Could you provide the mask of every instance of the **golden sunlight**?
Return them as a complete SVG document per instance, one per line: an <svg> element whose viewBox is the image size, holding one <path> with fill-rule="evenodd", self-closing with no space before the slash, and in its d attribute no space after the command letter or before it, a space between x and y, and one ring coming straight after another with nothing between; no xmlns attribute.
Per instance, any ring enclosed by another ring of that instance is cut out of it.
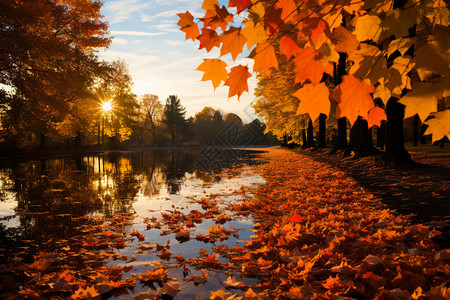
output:
<svg viewBox="0 0 450 300"><path fill-rule="evenodd" d="M102 106L101 104L102 109L104 112L108 112L112 110L112 100L110 100L106 102L102 102Z"/></svg>

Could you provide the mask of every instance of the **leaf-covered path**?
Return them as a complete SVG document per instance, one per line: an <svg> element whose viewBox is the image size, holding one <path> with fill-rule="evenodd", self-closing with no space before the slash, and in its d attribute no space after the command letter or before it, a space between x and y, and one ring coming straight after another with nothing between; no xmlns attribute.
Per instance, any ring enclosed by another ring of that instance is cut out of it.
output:
<svg viewBox="0 0 450 300"><path fill-rule="evenodd" d="M200 299L384 299L449 299L450 251L438 249L431 239L437 233L422 225L411 225L408 218L386 208L379 200L363 189L343 172L305 156L281 149L273 149L261 155L261 159L268 163L252 167L236 168L221 175L228 181L243 174L243 170L255 171L265 178L266 184L256 187L248 185L220 194L198 195L189 199L193 206L184 209L175 206L150 218L131 214L125 214L108 219L96 217L77 221L82 232L64 241L49 241L35 249L34 259L13 257L0 269L2 278L9 282L18 281L21 287L15 295L8 294L10 298L66 298L79 299L96 297L124 299L193 299L197 294ZM202 241L204 246L183 253L177 252L181 244L190 240ZM166 239L151 240L148 232L154 230ZM226 200L227 192L237 197L232 201ZM252 225L253 235L244 234L248 229L248 224ZM205 231L200 229L207 224L213 224Z"/></svg>

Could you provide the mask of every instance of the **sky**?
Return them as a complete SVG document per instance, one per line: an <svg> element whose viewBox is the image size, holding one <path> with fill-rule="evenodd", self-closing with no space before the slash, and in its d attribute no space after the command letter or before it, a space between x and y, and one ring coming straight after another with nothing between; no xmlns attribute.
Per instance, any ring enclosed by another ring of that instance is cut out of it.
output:
<svg viewBox="0 0 450 300"><path fill-rule="evenodd" d="M221 85L214 91L211 81L200 81L204 73L195 69L202 63L204 58L219 58L219 52L216 47L208 54L205 49L198 50L199 41L185 40L185 33L179 30L177 13L183 13L188 10L196 17L201 17L203 0L105 0L102 10L105 21L109 22L111 36L113 36L112 44L106 50L99 52L99 57L107 61L122 59L127 64L134 83L133 92L138 95L149 94L158 95L163 105L169 95L177 95L181 100L181 104L186 107L186 117L193 116L207 105L227 113L232 112L237 114L246 122L253 120L256 116L250 105L254 98L253 91L256 86L256 81L253 76L249 81L249 93L244 92L239 101L236 96L228 99L228 86ZM237 57L236 63L251 66L251 60ZM233 63L230 54L221 57L230 67Z"/></svg>

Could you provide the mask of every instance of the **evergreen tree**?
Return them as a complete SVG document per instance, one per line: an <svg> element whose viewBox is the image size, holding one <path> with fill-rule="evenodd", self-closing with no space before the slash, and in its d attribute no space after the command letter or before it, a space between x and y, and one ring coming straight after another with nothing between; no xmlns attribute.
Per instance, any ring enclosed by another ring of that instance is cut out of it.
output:
<svg viewBox="0 0 450 300"><path fill-rule="evenodd" d="M171 136L171 144L175 146L177 136L179 137L183 131L183 128L186 126L187 122L185 118L186 110L185 112L185 107L182 106L179 98L175 95L171 95L166 99L166 103L164 109L164 114L162 122L166 125Z"/></svg>

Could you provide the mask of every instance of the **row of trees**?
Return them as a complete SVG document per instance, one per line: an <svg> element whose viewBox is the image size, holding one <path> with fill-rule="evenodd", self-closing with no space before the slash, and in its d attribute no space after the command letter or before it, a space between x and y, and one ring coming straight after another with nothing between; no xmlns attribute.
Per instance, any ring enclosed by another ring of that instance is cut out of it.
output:
<svg viewBox="0 0 450 300"><path fill-rule="evenodd" d="M428 127L425 134L432 134L433 142L450 136L449 73L450 56L447 42L450 38L448 2L433 0L422 1L411 0L355 1L329 0L325 1L307 0L269 0L257 1L245 0L229 1L222 5L216 0L204 0L202 7L206 14L196 20L188 11L178 14L180 18L178 24L186 35L186 39L199 40L200 48L209 52L215 47L219 48L221 57L229 53L234 62L239 55L250 50L248 57L255 62L252 66L240 64L227 69L227 64L221 58L205 59L198 69L204 73L202 80L210 80L215 88L223 81L229 88L229 97L238 96L248 89L247 80L255 73L259 78L259 85L256 93L259 99L255 106L256 111L265 118L268 127L282 137L290 136L304 141L307 146L314 145L312 123L319 119L319 145L324 146L327 117L335 129L334 150L343 149L364 155L378 152L373 146L369 128L379 126L387 157L400 160L410 157L404 147L403 122L404 117L415 117L418 124L425 123ZM347 131L351 126L350 137L348 142Z"/></svg>
<svg viewBox="0 0 450 300"><path fill-rule="evenodd" d="M129 141L136 142L142 145L205 145L211 143L218 145L223 145L272 144L277 143L276 138L270 133L264 133L266 126L256 119L245 125L239 116L233 113L224 113L211 107L205 107L199 112L192 117L186 118L186 110L181 104L181 100L173 94L166 99L165 106L160 102L157 95L147 94L141 97L141 119L142 131L139 132L140 136L136 136Z"/></svg>

